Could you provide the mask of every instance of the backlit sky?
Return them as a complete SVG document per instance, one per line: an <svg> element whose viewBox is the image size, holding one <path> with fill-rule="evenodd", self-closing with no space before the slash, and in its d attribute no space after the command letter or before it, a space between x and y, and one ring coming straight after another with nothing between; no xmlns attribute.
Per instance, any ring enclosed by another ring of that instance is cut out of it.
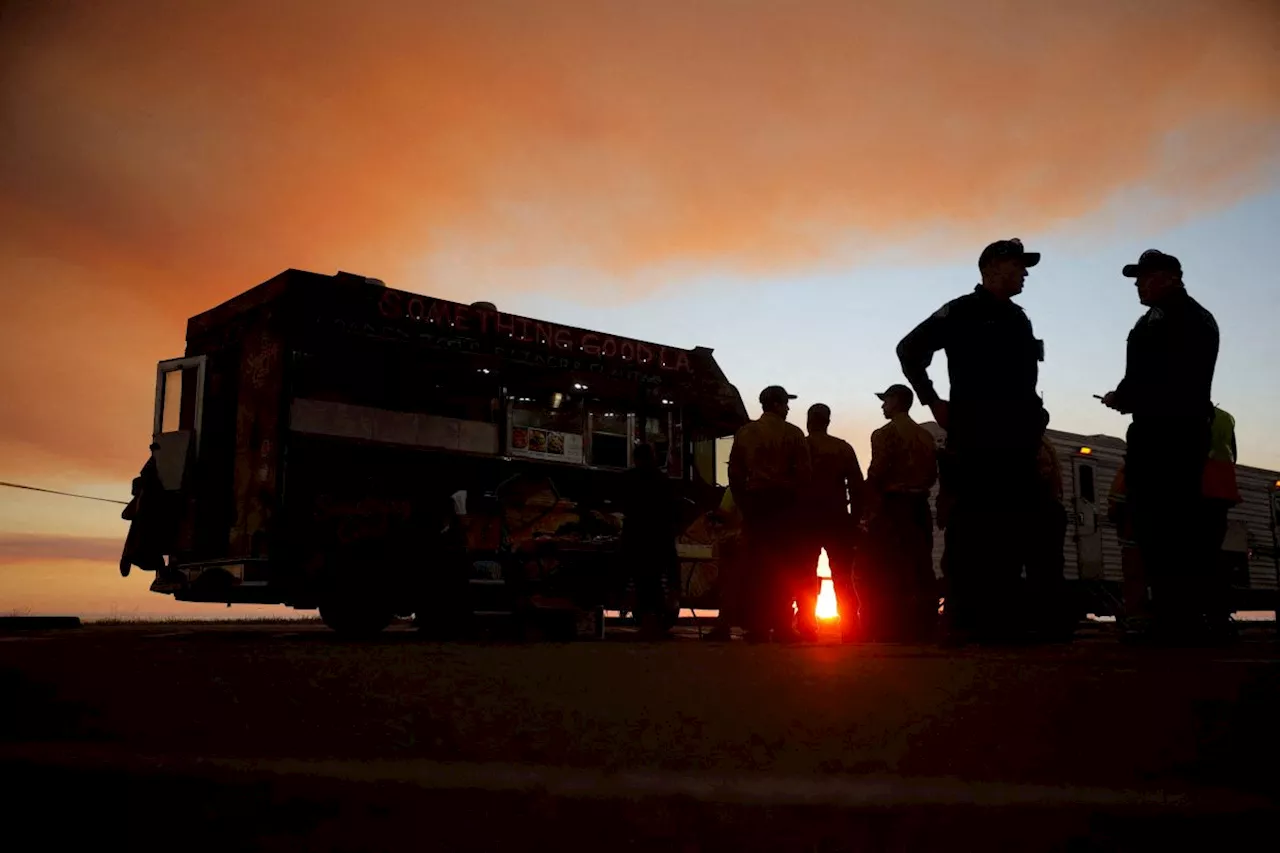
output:
<svg viewBox="0 0 1280 853"><path fill-rule="evenodd" d="M1182 257L1190 290L1217 316L1223 335L1215 397L1236 416L1243 463L1280 469L1279 288L1272 259L1280 217L1280 6L1271 0L1050 3L1031 0L836 2L401 2L49 2L11 0L0 7L0 287L0 479L123 498L147 451L156 360L182 353L185 319L287 268L365 273L397 287L671 344L709 346L747 398L774 381L835 409L835 432L850 438L867 464L867 435L880 421L872 392L901 379L892 348L912 325L977 282L976 255L987 241L1016 235L1044 255L1021 299L1048 351L1040 382L1057 429L1122 436L1126 421L1096 403L1123 373L1124 338L1141 310L1119 267L1153 245ZM114 569L125 530L118 507L0 489L0 611L107 613L205 612L146 592L149 574L121 580Z"/></svg>

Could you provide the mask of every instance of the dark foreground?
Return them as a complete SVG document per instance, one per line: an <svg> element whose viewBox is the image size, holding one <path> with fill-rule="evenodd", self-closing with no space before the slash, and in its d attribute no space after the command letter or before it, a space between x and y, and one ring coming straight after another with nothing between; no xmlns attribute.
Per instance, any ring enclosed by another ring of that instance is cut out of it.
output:
<svg viewBox="0 0 1280 853"><path fill-rule="evenodd" d="M0 781L5 782L6 832L23 850L125 841L129 849L750 850L1010 849L1212 849L1275 838L1280 777L1280 662L1270 629L1226 650L1182 651L1123 648L1097 636L1069 647L943 652L932 648L714 645L687 641L514 645L434 645L394 631L367 645L341 642L318 625L155 625L0 634Z"/></svg>

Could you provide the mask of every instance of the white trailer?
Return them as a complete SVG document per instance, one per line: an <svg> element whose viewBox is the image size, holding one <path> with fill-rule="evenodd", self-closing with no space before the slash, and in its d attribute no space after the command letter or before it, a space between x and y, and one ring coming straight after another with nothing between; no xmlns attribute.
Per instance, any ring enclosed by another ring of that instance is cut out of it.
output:
<svg viewBox="0 0 1280 853"><path fill-rule="evenodd" d="M1059 454L1068 522L1064 553L1066 579L1080 583L1082 598L1093 612L1119 607L1122 579L1121 548L1116 529L1107 516L1109 491L1124 460L1126 444L1122 439L1103 435L1085 435L1049 429L1046 434ZM1231 573L1235 610L1268 610L1276 607L1277 581L1280 571L1280 472L1237 465L1237 478L1243 502L1230 511L1221 557ZM934 545L934 571L940 576L945 537L936 531ZM934 422L924 424L942 446L946 435Z"/></svg>

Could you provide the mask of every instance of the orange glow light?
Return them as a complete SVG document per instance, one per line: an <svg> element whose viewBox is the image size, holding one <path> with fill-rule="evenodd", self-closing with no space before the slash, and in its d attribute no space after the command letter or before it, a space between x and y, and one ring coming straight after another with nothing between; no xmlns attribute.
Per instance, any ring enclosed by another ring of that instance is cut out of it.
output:
<svg viewBox="0 0 1280 853"><path fill-rule="evenodd" d="M823 548L818 559L817 574L822 579L820 592L815 610L815 617L821 620L832 620L839 617L836 598L834 591L828 555Z"/></svg>
<svg viewBox="0 0 1280 853"><path fill-rule="evenodd" d="M1078 452L1082 455L1091 455L1093 452L1092 448L1088 447L1081 447Z"/></svg>

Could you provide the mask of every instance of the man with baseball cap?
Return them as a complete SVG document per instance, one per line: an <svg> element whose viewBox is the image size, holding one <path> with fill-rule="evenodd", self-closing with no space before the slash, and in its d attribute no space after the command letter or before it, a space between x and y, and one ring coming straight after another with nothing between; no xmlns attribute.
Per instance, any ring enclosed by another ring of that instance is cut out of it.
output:
<svg viewBox="0 0 1280 853"><path fill-rule="evenodd" d="M997 240L984 248L978 260L982 282L970 293L948 302L909 333L896 348L903 371L919 400L931 409L939 425L945 429L955 496L946 528L948 586L946 614L952 641L971 635L996 639L1010 634L1016 621L1016 598L1025 555L1017 535L1027 527L1027 509L1035 492L1043 406L1037 391L1039 361L1043 361L1043 347L1023 309L1011 300L1022 291L1029 270L1040 262L1040 253L1026 251L1020 239ZM947 353L951 401L941 400L927 373L935 352Z"/></svg>
<svg viewBox="0 0 1280 853"><path fill-rule="evenodd" d="M876 395L882 402L882 412L888 423L871 434L872 456L867 478L868 487L866 548L858 564L856 578L859 597L862 602L862 622L866 638L875 641L896 640L919 641L931 638L938 607L937 585L933 569L933 525L929 502L930 491L937 480L936 442L932 434L908 415L915 397L907 386L896 384Z"/></svg>
<svg viewBox="0 0 1280 853"><path fill-rule="evenodd" d="M1180 639L1203 628L1206 616L1202 605L1211 597L1200 594L1211 569L1209 556L1194 544L1203 538L1202 478L1209 447L1214 408L1210 397L1219 347L1219 330L1213 315L1186 292L1180 260L1173 256L1151 248L1121 270L1125 277L1134 279L1140 303L1148 308L1128 336L1126 374L1115 390L1103 396L1103 404L1133 418L1127 434L1125 469L1126 497L1142 562L1151 582L1154 629L1160 639Z"/></svg>
<svg viewBox="0 0 1280 853"><path fill-rule="evenodd" d="M808 409L806 426L813 476L804 501L804 521L805 553L797 568L797 593L798 619L802 633L813 638L817 637L816 608L821 588L815 569L822 551L826 551L840 620L842 639L848 643L856 639L859 607L853 584L856 526L862 514L864 483L863 473L855 450L846 440L830 435L831 409L826 405L818 402Z"/></svg>
<svg viewBox="0 0 1280 853"><path fill-rule="evenodd" d="M763 415L740 428L734 438L728 465L729 487L741 511L748 554L742 563L747 576L739 588L746 604L747 640L756 642L767 640L771 631L776 641L789 642L799 638L792 625L799 538L798 499L811 480L810 450L802 430L786 421L791 401L797 398L780 386L769 386L758 395Z"/></svg>

